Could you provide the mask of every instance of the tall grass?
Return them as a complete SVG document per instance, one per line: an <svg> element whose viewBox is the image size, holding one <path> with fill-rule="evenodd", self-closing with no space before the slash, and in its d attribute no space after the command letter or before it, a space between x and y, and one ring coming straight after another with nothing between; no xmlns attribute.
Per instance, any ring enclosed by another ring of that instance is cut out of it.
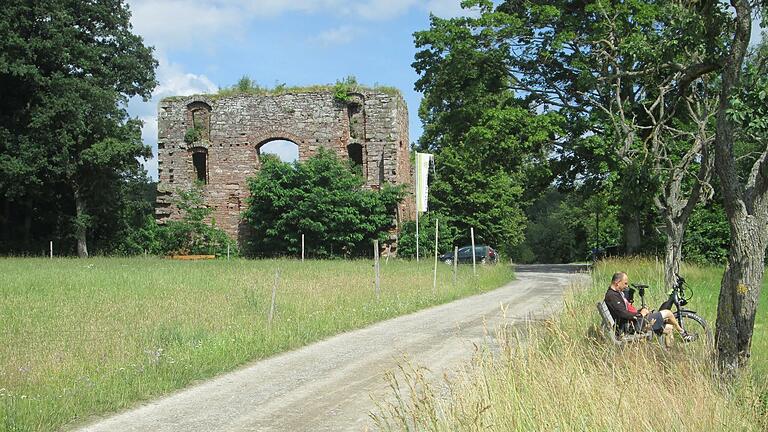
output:
<svg viewBox="0 0 768 432"><path fill-rule="evenodd" d="M677 343L669 352L656 343L642 343L620 348L600 339L596 326L600 323L594 304L602 298L613 271L628 271L631 280L658 287L662 276L655 262L639 260L602 262L594 269L592 286L573 288L568 295L561 315L544 323L523 328L503 327L497 330L496 345L480 347L473 360L456 373L438 381L425 369L417 365L403 364L401 373L389 375L391 390L389 398L379 401L379 411L373 416L380 430L470 431L478 430L507 431L556 430L565 431L661 431L763 431L768 429L768 388L759 367L748 373L735 385L722 384L713 374L711 358L699 344ZM684 275L697 290L692 303L713 325L717 288L722 269L687 267ZM755 334L755 363L765 363L765 317L763 313ZM658 306L664 296L663 290L650 291L650 304Z"/></svg>
<svg viewBox="0 0 768 432"><path fill-rule="evenodd" d="M513 277L508 266L482 266L477 277L473 277L471 268L461 267L456 285L449 266L439 266L437 291L432 291L432 270L429 262L419 264L394 260L381 266L381 299L375 297L371 261L307 261L303 263L291 260L182 262L158 259L61 259L0 259L0 400L0 431L50 431L97 414L116 410L234 368L238 365L310 343L337 333L500 286ZM273 325L267 323L276 268L281 270Z"/></svg>

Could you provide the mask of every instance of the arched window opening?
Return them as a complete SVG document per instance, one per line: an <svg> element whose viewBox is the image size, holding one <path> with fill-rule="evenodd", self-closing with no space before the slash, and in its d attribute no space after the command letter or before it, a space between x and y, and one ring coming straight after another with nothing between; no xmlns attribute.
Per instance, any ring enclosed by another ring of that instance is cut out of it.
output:
<svg viewBox="0 0 768 432"><path fill-rule="evenodd" d="M200 141L210 141L210 127L211 107L203 102L197 101L191 103L187 106L188 112L188 119L189 125L185 137L185 141L189 143Z"/></svg>
<svg viewBox="0 0 768 432"><path fill-rule="evenodd" d="M283 162L293 162L297 160L299 155L298 152L299 149L297 144L291 141L285 140L273 140L261 145L258 149L258 153L260 157L266 154L270 154L276 156Z"/></svg>
<svg viewBox="0 0 768 432"><path fill-rule="evenodd" d="M204 184L208 184L207 169L207 151L203 150L201 151L194 151L192 155L192 160L195 173L196 180L201 182Z"/></svg>
<svg viewBox="0 0 768 432"><path fill-rule="evenodd" d="M363 153L361 144L357 143L352 143L347 146L347 151L349 159L354 166L361 166L363 163Z"/></svg>

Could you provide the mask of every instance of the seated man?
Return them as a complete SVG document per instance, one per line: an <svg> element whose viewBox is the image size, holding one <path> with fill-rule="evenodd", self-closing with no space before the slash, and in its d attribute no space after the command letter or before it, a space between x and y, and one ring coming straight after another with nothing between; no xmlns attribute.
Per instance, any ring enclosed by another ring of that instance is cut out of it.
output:
<svg viewBox="0 0 768 432"><path fill-rule="evenodd" d="M669 348L672 341L673 330L677 330L686 342L692 340L692 336L687 334L680 326L673 313L669 310L663 310L651 313L647 308L641 308L638 312L624 297L623 292L628 286L628 275L623 272L618 272L613 275L611 284L605 295L604 300L617 325L617 331L643 331L647 325L657 334L666 334L665 342Z"/></svg>

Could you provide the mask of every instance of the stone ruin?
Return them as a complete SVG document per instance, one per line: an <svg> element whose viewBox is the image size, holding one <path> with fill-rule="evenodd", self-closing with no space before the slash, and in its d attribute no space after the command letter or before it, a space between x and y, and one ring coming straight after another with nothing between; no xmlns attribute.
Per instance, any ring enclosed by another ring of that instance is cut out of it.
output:
<svg viewBox="0 0 768 432"><path fill-rule="evenodd" d="M211 208L217 225L242 243L250 232L241 217L249 193L246 180L258 172L260 165L260 148L274 140L286 140L298 145L299 161L305 160L322 148L335 152L338 156L361 166L366 188L377 189L384 183L412 185L413 179L409 154L408 112L406 104L399 92L364 90L357 93L350 93L345 101L336 100L332 91L317 91L264 95L241 94L232 96L206 95L166 98L160 102L158 116L158 190L155 213L159 223L182 218L175 204L178 190L189 190L195 181L202 183L205 204ZM401 222L415 218L412 192L394 214L396 232Z"/></svg>

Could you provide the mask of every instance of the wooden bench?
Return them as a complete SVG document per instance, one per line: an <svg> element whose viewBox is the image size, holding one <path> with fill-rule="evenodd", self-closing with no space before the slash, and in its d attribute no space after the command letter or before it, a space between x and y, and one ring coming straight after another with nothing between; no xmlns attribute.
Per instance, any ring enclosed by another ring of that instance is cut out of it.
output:
<svg viewBox="0 0 768 432"><path fill-rule="evenodd" d="M172 255L168 258L175 260L211 260L216 258L216 256L214 255Z"/></svg>
<svg viewBox="0 0 768 432"><path fill-rule="evenodd" d="M630 334L622 334L621 336L617 336L615 331L616 323L611 315L605 302L602 301L597 303L597 308L602 320L601 327L603 333L605 337L617 345L622 345L631 342L644 341L651 340L654 335L653 331L649 331L644 333Z"/></svg>

